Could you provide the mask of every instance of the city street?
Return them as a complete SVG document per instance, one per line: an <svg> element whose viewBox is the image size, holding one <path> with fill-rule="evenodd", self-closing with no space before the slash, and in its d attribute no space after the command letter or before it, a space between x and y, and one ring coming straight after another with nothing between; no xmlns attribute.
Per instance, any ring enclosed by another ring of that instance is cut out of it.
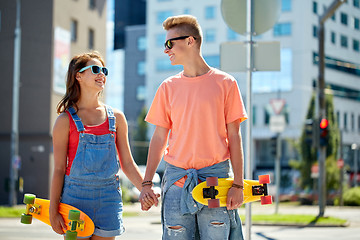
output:
<svg viewBox="0 0 360 240"><path fill-rule="evenodd" d="M318 240L340 239L349 240L359 239L360 223L360 207L326 207L325 216L334 216L346 219L350 222L348 227L308 227L286 226L252 226L251 230L252 234L251 240L301 240L305 239ZM133 240L157 240L161 239L161 229L159 208L153 208L150 212L142 213L138 216L134 217L125 217L124 220L126 231L122 236L115 238L118 240L124 239ZM19 219L0 219L0 240L16 240L55 239L64 239L52 231L51 227L34 219L33 225L25 225L21 224ZM279 213L308 214L317 214L318 208L315 206L300 206L296 207L284 206L280 206ZM266 206L253 205L253 214L270 214L274 212L274 205ZM130 212L138 211L139 205L125 206L125 211ZM242 207L239 214L245 214L245 211Z"/></svg>

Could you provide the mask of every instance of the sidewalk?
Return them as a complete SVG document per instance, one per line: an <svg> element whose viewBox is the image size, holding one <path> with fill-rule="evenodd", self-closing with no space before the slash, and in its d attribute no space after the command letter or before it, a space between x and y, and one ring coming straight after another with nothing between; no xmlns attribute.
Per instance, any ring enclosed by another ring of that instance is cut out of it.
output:
<svg viewBox="0 0 360 240"><path fill-rule="evenodd" d="M360 207L346 207L330 206L326 206L324 216L330 216L339 218L347 220L349 224L349 227L360 227ZM278 210L278 214L294 214L317 215L319 212L319 206L315 205L314 206L302 205L296 206L285 204L280 204ZM141 210L140 203L136 203L124 206L124 212L137 212L142 215L150 215L154 216L158 215L160 222L160 218L161 204L157 207L153 207L147 212ZM252 215L267 214L275 214L275 203L268 205L262 205L257 202L251 204L252 206L251 211ZM239 214L245 216L246 212L245 207L239 208Z"/></svg>

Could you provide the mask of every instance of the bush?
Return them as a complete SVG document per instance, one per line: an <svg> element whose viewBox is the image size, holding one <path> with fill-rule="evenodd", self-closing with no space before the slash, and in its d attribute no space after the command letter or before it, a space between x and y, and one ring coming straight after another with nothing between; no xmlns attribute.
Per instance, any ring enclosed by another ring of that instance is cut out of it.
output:
<svg viewBox="0 0 360 240"><path fill-rule="evenodd" d="M360 187L355 187L357 188L350 188L350 189L345 191L343 197L344 205L347 206L360 206Z"/></svg>

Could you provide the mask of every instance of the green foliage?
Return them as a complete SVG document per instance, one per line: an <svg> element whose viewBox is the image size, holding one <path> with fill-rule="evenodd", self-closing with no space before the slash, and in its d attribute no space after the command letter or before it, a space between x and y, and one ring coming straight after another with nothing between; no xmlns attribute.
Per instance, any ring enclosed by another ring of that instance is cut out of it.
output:
<svg viewBox="0 0 360 240"><path fill-rule="evenodd" d="M325 99L326 101L326 117L329 122L329 139L328 144L326 148L326 178L327 190L337 189L339 186L339 171L336 164L337 159L336 159L338 148L340 144L340 134L336 119L336 117L334 113L333 96L328 94ZM317 149L306 141L306 136L305 129L304 127L301 136L298 143L298 147L301 158L300 160L291 160L289 165L295 169L299 170L301 178L300 179L300 187L304 189L311 189L314 181L311 177L311 169L312 165L317 163ZM318 125L315 114L315 93L311 99L306 117L306 119L312 119L315 124L316 129Z"/></svg>
<svg viewBox="0 0 360 240"><path fill-rule="evenodd" d="M20 218L21 214L24 213L25 213L25 205L21 205L21 207L10 207L0 206L0 218Z"/></svg>
<svg viewBox="0 0 360 240"><path fill-rule="evenodd" d="M147 159L148 150L148 146L147 141L148 141L147 136L147 124L144 119L145 119L147 112L146 108L143 108L143 109L137 119L137 124L135 133L133 139L136 142L141 144L138 144L134 145L132 150L135 161L138 165L146 165Z"/></svg>
<svg viewBox="0 0 360 240"><path fill-rule="evenodd" d="M349 206L360 206L360 187L355 187L357 188L351 188L345 191L343 197L344 205Z"/></svg>

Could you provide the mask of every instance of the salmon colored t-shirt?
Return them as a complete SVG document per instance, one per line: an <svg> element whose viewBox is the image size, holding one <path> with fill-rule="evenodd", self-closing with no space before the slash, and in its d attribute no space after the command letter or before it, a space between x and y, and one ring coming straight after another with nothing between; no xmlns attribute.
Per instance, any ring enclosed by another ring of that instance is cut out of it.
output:
<svg viewBox="0 0 360 240"><path fill-rule="evenodd" d="M71 114L67 111L65 112L68 114L70 126L69 130L68 149L67 156L67 160L66 175L70 175L71 168L73 161L75 158L78 146L80 133L77 130L77 128L74 121L71 116ZM90 126L84 125L85 130L84 133L96 135L104 135L109 133L109 121L107 117L107 120L101 124L100 125ZM115 135L115 142L116 140L116 133L114 133Z"/></svg>
<svg viewBox="0 0 360 240"><path fill-rule="evenodd" d="M185 77L182 72L167 79L160 85L155 96L145 120L150 123L159 126L170 129L169 141L164 156L165 161L175 166L185 169L199 169L217 164L230 158L230 154L228 146L227 131L226 125L236 120L244 121L247 117L240 92L236 81L233 76L212 67L206 74L196 77Z"/></svg>

